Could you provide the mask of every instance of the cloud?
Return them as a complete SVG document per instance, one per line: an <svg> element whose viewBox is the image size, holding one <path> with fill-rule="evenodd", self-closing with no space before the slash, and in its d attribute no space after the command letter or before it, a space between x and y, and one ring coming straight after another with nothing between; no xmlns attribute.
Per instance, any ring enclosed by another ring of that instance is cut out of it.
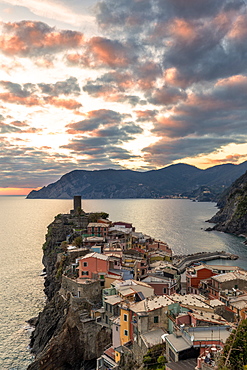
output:
<svg viewBox="0 0 247 370"><path fill-rule="evenodd" d="M165 0L101 0L96 7L97 31L92 34L55 27L34 20L1 24L0 46L3 59L2 64L5 75L1 82L0 96L2 117L0 130L3 136L15 136L21 148L0 141L7 149L6 161L17 167L15 161L10 159L10 152L20 157L21 166L26 176L32 165L41 170L46 167L45 176L54 170L56 174L66 169L80 166L88 168L112 167L141 162L140 167L161 166L189 157L208 155L231 143L246 143L247 127L246 123L247 109L247 67L246 63L247 47L247 15L245 2L240 0ZM41 148L32 148L31 141L25 142L19 133L35 133L36 129L31 126L30 122L46 120L52 106L52 112L63 112L62 122L58 121L62 115L53 115L52 119L62 136L69 135L65 141L54 154L49 143ZM81 2L76 0L66 5L64 0L55 3L44 2L44 10L52 4L56 5L56 17L64 5L71 10L70 14L81 7ZM132 143L135 150L142 151L142 159L133 156L128 149ZM232 152L232 161L242 160ZM30 68L30 77L24 73ZM41 80L37 81L39 71ZM38 74L32 77L32 71ZM18 179L22 176L18 171Z"/></svg>
<svg viewBox="0 0 247 370"><path fill-rule="evenodd" d="M40 17L44 17L50 19L55 20L69 24L74 25L76 24L82 26L87 22L92 21L92 17L88 14L89 12L87 8L89 7L88 0L78 1L69 2L61 0L57 1L51 0L42 0L42 6L40 6L40 2L35 0L5 0L4 2L13 6L18 6L17 11L23 11L27 12L27 9L32 13ZM92 5L93 0L91 0L89 5ZM66 17L64 16L66 13Z"/></svg>
<svg viewBox="0 0 247 370"><path fill-rule="evenodd" d="M44 100L46 104L49 104L59 108L63 108L71 110L79 109L82 105L81 103L73 99L63 99L55 97L45 97Z"/></svg>
<svg viewBox="0 0 247 370"><path fill-rule="evenodd" d="M82 33L76 31L66 30L58 30L42 22L28 21L20 21L22 22L10 23L2 23L2 28L3 32L0 36L0 46L2 53L10 56L33 57L42 56L46 54L52 54L71 49L80 47L84 42L84 37Z"/></svg>
<svg viewBox="0 0 247 370"><path fill-rule="evenodd" d="M100 110L88 112L84 120L67 125L68 133L77 136L74 138L68 144L61 147L65 149L69 149L74 154L91 158L92 162L98 161L102 161L102 167L106 164L115 164L116 161L125 160L130 160L132 155L129 151L121 147L122 143L132 140L144 130L130 120L131 117L127 114L121 114L115 111L103 109Z"/></svg>
<svg viewBox="0 0 247 370"><path fill-rule="evenodd" d="M68 133L76 134L77 133L85 133L89 131L94 131L100 127L98 126L109 126L113 127L115 125L119 125L126 116L127 115L122 115L119 113L115 111L105 109L102 109L98 110L91 111L86 114L87 118L81 121L73 123L67 125L68 129Z"/></svg>
<svg viewBox="0 0 247 370"><path fill-rule="evenodd" d="M51 95L52 96L56 96L56 97L62 94L64 95L68 95L72 94L75 95L79 95L80 93L80 89L77 78L73 77L71 77L63 81L59 81L53 84L41 83L38 84L38 86L41 90L43 94Z"/></svg>
<svg viewBox="0 0 247 370"><path fill-rule="evenodd" d="M204 137L189 137L169 139L170 138L163 138L158 142L147 147L143 149L144 157L145 160L150 163L155 163L156 166L161 167L169 164L179 160L182 162L183 158L190 157L195 157L202 154L209 154L215 151L220 147L228 144L232 142L231 138L223 137L216 137L208 135Z"/></svg>
<svg viewBox="0 0 247 370"><path fill-rule="evenodd" d="M126 68L137 60L136 51L134 45L128 43L97 36L89 39L84 42L84 48L82 48L82 52L79 51L75 52L68 52L66 57L69 64L74 65L80 65L87 68L97 68L101 67L118 68Z"/></svg>
<svg viewBox="0 0 247 370"><path fill-rule="evenodd" d="M36 90L36 88L34 84L27 83L22 85L8 81L0 81L0 86L1 86L17 97L22 98L26 98L31 96L33 92L37 91Z"/></svg>
<svg viewBox="0 0 247 370"><path fill-rule="evenodd" d="M152 96L147 100L151 103L155 105L162 105L164 106L178 103L179 101L184 100L186 99L187 95L183 90L174 87L170 87L164 86L160 89L157 89L153 91Z"/></svg>
<svg viewBox="0 0 247 370"><path fill-rule="evenodd" d="M0 85L7 91L0 93L0 100L8 103L19 104L29 106L42 106L46 104L52 105L59 108L64 108L72 110L80 108L82 104L74 99L67 97L70 96L78 96L80 93L80 88L76 78L75 77L71 77L64 81L59 81L53 84L49 84L41 83L37 84L26 83L22 85L8 81L0 81ZM61 95L67 98L60 98Z"/></svg>

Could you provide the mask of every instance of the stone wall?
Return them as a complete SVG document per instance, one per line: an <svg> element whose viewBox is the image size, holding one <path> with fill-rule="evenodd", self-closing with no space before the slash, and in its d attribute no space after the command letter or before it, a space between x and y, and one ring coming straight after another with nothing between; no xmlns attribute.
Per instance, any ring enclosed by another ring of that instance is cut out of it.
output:
<svg viewBox="0 0 247 370"><path fill-rule="evenodd" d="M65 296L69 293L71 293L73 297L81 298L81 299L85 301L85 300L90 302L94 304L100 303L102 298L102 288L100 285L100 281L87 281L83 279L81 282L80 279L78 279L74 280L63 275L62 277L61 290L60 289L61 294Z"/></svg>

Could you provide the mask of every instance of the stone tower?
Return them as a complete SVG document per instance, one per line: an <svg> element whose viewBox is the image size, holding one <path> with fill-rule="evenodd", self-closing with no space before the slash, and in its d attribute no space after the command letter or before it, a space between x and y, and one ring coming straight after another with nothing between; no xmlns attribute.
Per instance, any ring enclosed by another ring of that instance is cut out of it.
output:
<svg viewBox="0 0 247 370"><path fill-rule="evenodd" d="M74 196L74 212L78 211L78 209L82 209L81 204L81 196Z"/></svg>

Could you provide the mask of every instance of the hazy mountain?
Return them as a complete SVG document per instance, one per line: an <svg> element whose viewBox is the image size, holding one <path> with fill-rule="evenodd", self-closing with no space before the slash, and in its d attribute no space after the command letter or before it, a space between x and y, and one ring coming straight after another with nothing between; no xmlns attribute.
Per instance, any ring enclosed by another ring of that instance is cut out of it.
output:
<svg viewBox="0 0 247 370"><path fill-rule="evenodd" d="M181 164L172 165L161 169L143 172L128 170L113 170L113 169L89 171L83 170L75 170L64 175L56 182L44 187L38 191L33 191L26 197L32 199L38 198L59 199L67 199L71 198L75 195L81 195L83 199L118 198L156 198L173 196L183 194L190 196L194 190L198 189L203 186L207 186L215 194L219 194L237 178L247 170L247 161L239 165L227 164L213 167L203 170L191 165Z"/></svg>

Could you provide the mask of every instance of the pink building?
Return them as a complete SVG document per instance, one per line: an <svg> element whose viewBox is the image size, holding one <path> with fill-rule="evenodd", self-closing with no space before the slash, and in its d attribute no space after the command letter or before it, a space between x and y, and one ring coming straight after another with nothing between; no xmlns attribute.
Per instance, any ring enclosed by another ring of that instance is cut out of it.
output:
<svg viewBox="0 0 247 370"><path fill-rule="evenodd" d="M84 279L93 279L101 281L101 286L104 286L105 282L105 276L111 275L115 275L115 279L120 275L119 271L121 266L121 262L119 257L112 257L101 254L96 252L92 252L79 259L78 260L79 265L77 269L79 273L79 278Z"/></svg>
<svg viewBox="0 0 247 370"><path fill-rule="evenodd" d="M104 275L108 273L109 267L109 257L98 253L94 252L86 255L78 260L79 264L78 268L77 268L79 272L79 278L90 279L96 279L100 278L104 281Z"/></svg>

